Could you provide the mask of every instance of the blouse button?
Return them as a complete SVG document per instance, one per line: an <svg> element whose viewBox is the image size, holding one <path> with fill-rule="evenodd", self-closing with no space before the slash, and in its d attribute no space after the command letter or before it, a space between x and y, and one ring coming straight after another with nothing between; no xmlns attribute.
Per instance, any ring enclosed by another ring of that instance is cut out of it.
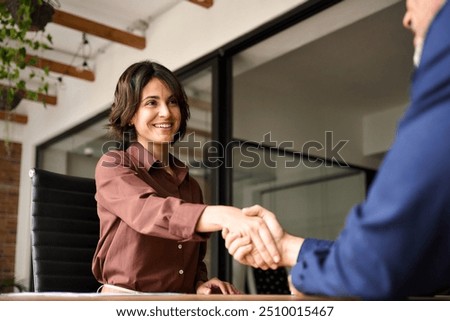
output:
<svg viewBox="0 0 450 321"><path fill-rule="evenodd" d="M182 247L182 244L178 244L178 249L182 249L183 245Z"/></svg>
<svg viewBox="0 0 450 321"><path fill-rule="evenodd" d="M185 272L181 269L179 271L180 276L181 275Z"/></svg>

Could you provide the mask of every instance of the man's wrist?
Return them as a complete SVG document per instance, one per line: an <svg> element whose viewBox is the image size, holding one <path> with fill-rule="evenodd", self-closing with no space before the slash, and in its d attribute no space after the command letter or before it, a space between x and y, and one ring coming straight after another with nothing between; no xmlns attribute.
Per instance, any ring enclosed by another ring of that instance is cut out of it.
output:
<svg viewBox="0 0 450 321"><path fill-rule="evenodd" d="M297 262L297 258L302 245L304 240L303 238L298 237L285 233L285 234L280 241L280 249L282 258L279 265L290 267L295 265Z"/></svg>

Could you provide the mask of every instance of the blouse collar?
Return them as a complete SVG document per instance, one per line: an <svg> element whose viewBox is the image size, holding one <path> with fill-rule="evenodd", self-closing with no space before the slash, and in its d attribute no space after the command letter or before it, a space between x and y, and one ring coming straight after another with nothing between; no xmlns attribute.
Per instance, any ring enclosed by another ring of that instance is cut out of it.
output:
<svg viewBox="0 0 450 321"><path fill-rule="evenodd" d="M156 168L161 166L161 162L153 156L154 155L147 150L138 142L134 142L127 148L126 152L138 161L140 166L144 167L147 172L152 168ZM181 161L177 158L171 154L169 154L169 160L171 167L175 174L177 178L180 182L187 176L188 172L188 167Z"/></svg>

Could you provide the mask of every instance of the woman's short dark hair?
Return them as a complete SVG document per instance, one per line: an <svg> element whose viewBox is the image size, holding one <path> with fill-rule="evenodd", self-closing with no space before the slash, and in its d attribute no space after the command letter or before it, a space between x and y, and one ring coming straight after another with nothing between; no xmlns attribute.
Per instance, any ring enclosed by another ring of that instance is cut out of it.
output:
<svg viewBox="0 0 450 321"><path fill-rule="evenodd" d="M123 72L118 81L110 114L108 127L113 137L123 141L125 145L132 141L136 141L136 134L135 127L129 124L139 107L143 88L154 78L157 78L165 84L172 92L177 102L180 109L181 117L180 127L174 138L174 142L184 137L186 132L187 122L190 116L189 107L186 94L181 84L174 74L167 68L157 63L146 60L132 64Z"/></svg>

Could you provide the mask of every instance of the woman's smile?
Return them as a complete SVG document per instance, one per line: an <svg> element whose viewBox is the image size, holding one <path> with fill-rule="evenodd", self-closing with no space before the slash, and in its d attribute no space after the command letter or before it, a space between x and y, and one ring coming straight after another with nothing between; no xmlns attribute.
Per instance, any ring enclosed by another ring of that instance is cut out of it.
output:
<svg viewBox="0 0 450 321"><path fill-rule="evenodd" d="M171 129L173 127L173 123L160 123L152 125L157 128L166 129Z"/></svg>

